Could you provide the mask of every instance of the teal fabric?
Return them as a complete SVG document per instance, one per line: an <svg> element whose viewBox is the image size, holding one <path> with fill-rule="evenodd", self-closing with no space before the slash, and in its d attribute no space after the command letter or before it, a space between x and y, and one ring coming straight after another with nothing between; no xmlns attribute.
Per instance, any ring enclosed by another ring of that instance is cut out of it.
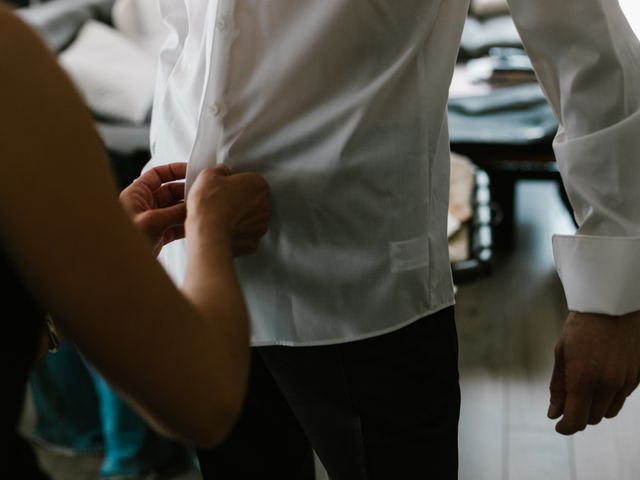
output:
<svg viewBox="0 0 640 480"><path fill-rule="evenodd" d="M33 435L40 442L79 453L89 453L102 451L103 442L98 405L99 400L90 375L84 363L75 350L69 343L62 341L59 353L48 355L36 365L32 372L30 382L36 414L36 423Z"/></svg>
<svg viewBox="0 0 640 480"><path fill-rule="evenodd" d="M105 455L100 474L104 477L117 476L134 476L157 472L177 471L185 469L187 465L187 450L180 444L161 437L148 427L136 413L126 405L104 380L100 375L90 370L100 402L101 420Z"/></svg>
<svg viewBox="0 0 640 480"><path fill-rule="evenodd" d="M38 364L32 373L30 380L36 414L36 421L33 437L39 443L74 453L102 452L104 456L101 471L103 477L120 477L135 478L154 473L185 470L192 458L192 454L181 444L164 438L155 433L84 360L68 342L62 342L61 350L57 354L49 355Z"/></svg>

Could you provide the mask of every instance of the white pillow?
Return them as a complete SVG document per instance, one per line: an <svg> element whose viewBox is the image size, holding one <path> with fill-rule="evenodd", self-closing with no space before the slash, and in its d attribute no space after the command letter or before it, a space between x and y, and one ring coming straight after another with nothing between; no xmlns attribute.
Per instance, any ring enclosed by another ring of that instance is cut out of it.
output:
<svg viewBox="0 0 640 480"><path fill-rule="evenodd" d="M71 77L93 112L106 117L138 124L143 123L147 118L152 104L156 71L156 59L119 32L102 23L91 21L85 24L73 44L60 55L60 63Z"/></svg>
<svg viewBox="0 0 640 480"><path fill-rule="evenodd" d="M136 43L156 58L159 54L161 48L169 33L169 30L162 18L158 0L116 0L113 7L112 14L113 26L128 38Z"/></svg>

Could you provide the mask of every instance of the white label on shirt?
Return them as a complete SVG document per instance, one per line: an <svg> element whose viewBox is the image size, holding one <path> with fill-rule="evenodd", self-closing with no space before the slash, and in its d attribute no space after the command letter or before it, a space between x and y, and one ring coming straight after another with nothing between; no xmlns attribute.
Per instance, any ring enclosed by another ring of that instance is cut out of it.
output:
<svg viewBox="0 0 640 480"><path fill-rule="evenodd" d="M428 237L424 236L415 239L397 242L392 242L389 244L391 261L391 271L394 272L413 270L427 266L429 263L429 242Z"/></svg>

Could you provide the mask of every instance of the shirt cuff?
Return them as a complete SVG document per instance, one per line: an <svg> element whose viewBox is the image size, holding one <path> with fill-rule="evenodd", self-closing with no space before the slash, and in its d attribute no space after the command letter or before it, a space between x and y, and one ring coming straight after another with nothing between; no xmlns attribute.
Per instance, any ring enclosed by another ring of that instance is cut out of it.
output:
<svg viewBox="0 0 640 480"><path fill-rule="evenodd" d="M569 309L575 312L604 314L618 316L640 310L640 295L638 289L640 274L640 238L587 236L583 235L569 236L556 234L553 238L553 250L557 270L563 285Z"/></svg>

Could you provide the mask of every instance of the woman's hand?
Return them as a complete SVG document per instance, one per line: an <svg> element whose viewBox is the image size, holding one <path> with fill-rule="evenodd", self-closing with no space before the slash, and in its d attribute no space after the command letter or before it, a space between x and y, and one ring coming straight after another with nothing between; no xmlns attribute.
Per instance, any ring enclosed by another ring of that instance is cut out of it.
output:
<svg viewBox="0 0 640 480"><path fill-rule="evenodd" d="M260 240L266 233L271 215L271 208L269 200L269 187L263 178L255 174L247 173L233 174L224 164L201 172L191 190L187 201L189 214L187 219L188 229L195 229L202 235L214 237L214 241L229 244L234 256L251 255L257 248Z"/></svg>
<svg viewBox="0 0 640 480"><path fill-rule="evenodd" d="M184 223L186 216L186 207L184 201L184 182L181 181L186 177L187 163L173 163L153 168L138 178L120 194L120 201L131 217L133 221L147 236L150 240L155 254L159 254L163 246L175 240L184 238Z"/></svg>

